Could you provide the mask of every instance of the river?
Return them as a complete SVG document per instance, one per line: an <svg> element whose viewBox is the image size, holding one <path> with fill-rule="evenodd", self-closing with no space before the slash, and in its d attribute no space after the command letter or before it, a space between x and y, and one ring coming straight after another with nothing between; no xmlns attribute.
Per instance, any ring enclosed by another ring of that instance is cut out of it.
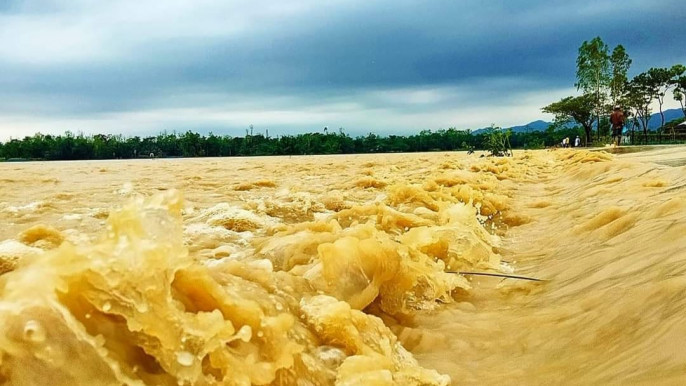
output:
<svg viewBox="0 0 686 386"><path fill-rule="evenodd" d="M0 163L0 302L0 381L14 385L51 384L465 384L680 384L686 380L686 235L686 147L659 147L621 154L581 150L515 151L514 158L492 158L462 153L439 153L236 158L119 160L108 161ZM474 273L508 274L536 280L482 276Z"/></svg>

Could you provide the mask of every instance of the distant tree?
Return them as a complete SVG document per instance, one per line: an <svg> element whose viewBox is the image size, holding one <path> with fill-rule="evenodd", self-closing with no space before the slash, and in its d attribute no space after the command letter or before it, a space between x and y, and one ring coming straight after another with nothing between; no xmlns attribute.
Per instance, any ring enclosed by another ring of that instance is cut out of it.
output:
<svg viewBox="0 0 686 386"><path fill-rule="evenodd" d="M671 81L674 87L673 92L673 98L679 102L683 113L686 118L686 75L678 75ZM682 65L675 65L675 73L682 73L686 72L686 67Z"/></svg>
<svg viewBox="0 0 686 386"><path fill-rule="evenodd" d="M221 144L222 140L221 137L215 136L211 131L205 141L205 154L210 157L219 156L221 155Z"/></svg>
<svg viewBox="0 0 686 386"><path fill-rule="evenodd" d="M652 111L650 107L653 97L656 92L654 85L647 73L641 73L636 76L628 83L627 88L626 99L628 107L633 109L636 118L640 123L643 129L644 138L647 143L648 120L649 121Z"/></svg>
<svg viewBox="0 0 686 386"><path fill-rule="evenodd" d="M610 135L612 125L608 116L602 116L600 119L597 129L599 133L600 137L605 137Z"/></svg>
<svg viewBox="0 0 686 386"><path fill-rule="evenodd" d="M20 158L24 156L22 147L23 142L17 139L11 139L3 145L2 151L3 150L2 158L8 158L6 159L15 158Z"/></svg>
<svg viewBox="0 0 686 386"><path fill-rule="evenodd" d="M606 91L609 85L611 79L610 68L610 58L608 45L604 43L600 37L596 37L590 41L584 41L578 51L576 76L577 80L575 84L578 90L582 90L585 95L593 95L593 111L598 122L600 115L605 109Z"/></svg>
<svg viewBox="0 0 686 386"><path fill-rule="evenodd" d="M582 126L585 132L586 140L586 144L591 143L591 136L594 119L595 96L591 94L583 94L585 95L574 97L567 97L542 108L542 112L553 114L555 118L555 122L560 126L572 121Z"/></svg>
<svg viewBox="0 0 686 386"><path fill-rule="evenodd" d="M189 130L178 138L183 156L186 157L191 157L204 156L204 137L202 137L197 133L195 133Z"/></svg>
<svg viewBox="0 0 686 386"><path fill-rule="evenodd" d="M665 123L664 113L662 109L665 96L669 90L675 86L674 82L684 71L684 66L676 65L671 68L650 68L646 73L646 77L645 81L651 91L653 98L658 102L660 117L661 115L661 123L660 128L661 130Z"/></svg>
<svg viewBox="0 0 686 386"><path fill-rule="evenodd" d="M621 99L625 92L626 85L628 81L627 74L629 68L632 62L622 45L617 45L614 49L610 57L611 73L611 77L609 85L610 87L610 93L612 105L616 105L621 104Z"/></svg>

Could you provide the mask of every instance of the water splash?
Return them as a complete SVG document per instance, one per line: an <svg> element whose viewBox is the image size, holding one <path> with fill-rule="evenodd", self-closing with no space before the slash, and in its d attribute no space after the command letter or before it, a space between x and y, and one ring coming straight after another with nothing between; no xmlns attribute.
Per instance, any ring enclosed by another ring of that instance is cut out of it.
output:
<svg viewBox="0 0 686 386"><path fill-rule="evenodd" d="M35 173L55 175L66 189L54 203L41 187L26 180L21 195L0 185L3 208L20 207L27 202L46 202L40 211L1 211L0 262L10 262L0 274L1 380L11 384L37 384L46 373L54 384L161 384L307 382L315 384L368 384L373 381L401 384L445 384L449 382L477 384L566 382L609 383L619 381L678 380L686 358L676 343L683 334L684 267L679 255L686 226L680 215L686 206L683 170L591 151L524 152L513 159L479 159L456 154L356 156L326 162L272 158L244 160L227 159L221 173L205 172L207 160L176 160L165 163L126 162L91 183L69 183L83 163L67 164L63 170L46 163ZM473 271L532 276L548 279L544 284L485 277L466 278L445 271ZM158 187L182 187L185 198L175 190L159 194ZM62 222L69 213L84 213L78 221Z"/></svg>

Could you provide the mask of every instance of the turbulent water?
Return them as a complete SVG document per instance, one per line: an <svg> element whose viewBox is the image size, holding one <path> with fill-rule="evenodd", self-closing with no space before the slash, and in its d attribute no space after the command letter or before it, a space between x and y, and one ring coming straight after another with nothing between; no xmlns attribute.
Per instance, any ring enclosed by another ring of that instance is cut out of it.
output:
<svg viewBox="0 0 686 386"><path fill-rule="evenodd" d="M130 384L215 384L384 385L611 383L679 384L686 381L686 165L686 148L664 148L620 155L572 150L516 152L514 158L495 159L457 153L29 163L0 163L0 382L17 385ZM474 275L470 272L497 273L542 279L538 281Z"/></svg>

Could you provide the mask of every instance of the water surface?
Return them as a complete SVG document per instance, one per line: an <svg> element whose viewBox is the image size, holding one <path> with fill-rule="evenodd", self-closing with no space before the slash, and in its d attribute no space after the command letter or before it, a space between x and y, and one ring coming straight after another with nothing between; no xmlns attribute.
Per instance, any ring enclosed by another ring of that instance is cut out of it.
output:
<svg viewBox="0 0 686 386"><path fill-rule="evenodd" d="M333 384L479 384L624 383L677 384L686 379L685 319L686 261L686 177L684 148L672 147L619 155L571 150L516 152L516 158L495 159L457 153L67 162L0 164L0 320L5 328L0 339L0 379L11 384L36 384L50 377L53 384ZM485 272L521 275L542 279L538 282L457 274L448 272Z"/></svg>

